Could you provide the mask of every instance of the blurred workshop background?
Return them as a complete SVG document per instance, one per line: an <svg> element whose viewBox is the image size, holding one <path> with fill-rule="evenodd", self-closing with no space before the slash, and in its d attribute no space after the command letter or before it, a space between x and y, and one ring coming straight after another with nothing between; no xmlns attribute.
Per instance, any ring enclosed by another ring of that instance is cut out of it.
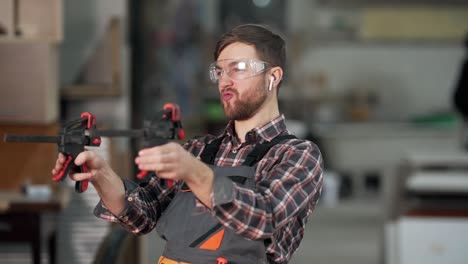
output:
<svg viewBox="0 0 468 264"><path fill-rule="evenodd" d="M143 127L143 121L156 115L167 101L180 105L182 121L188 138L208 132L215 133L226 124L218 98L217 86L209 82L208 70L216 40L225 30L241 23L262 23L281 33L288 43L288 63L284 85L280 93L280 110L284 113L293 132L318 144L325 158L325 189L319 205L307 225L304 241L292 260L293 264L319 263L378 264L464 264L468 262L468 118L454 103L457 86L467 91L466 73L468 50L468 0L195 0L79 0L0 0L0 134L7 134L56 135L64 122L78 118L86 110L96 115L98 128L130 129ZM93 217L93 209L99 198L91 185L85 194L76 194L72 182L55 183L50 178L57 153L57 146L53 144L2 143L0 149L0 262L7 264L32 263L156 263L164 245L154 232L140 238L126 233L119 228ZM121 176L136 180L133 159L141 141L122 138L103 138L102 146L95 149L107 159ZM467 98L461 107L467 109Z"/></svg>

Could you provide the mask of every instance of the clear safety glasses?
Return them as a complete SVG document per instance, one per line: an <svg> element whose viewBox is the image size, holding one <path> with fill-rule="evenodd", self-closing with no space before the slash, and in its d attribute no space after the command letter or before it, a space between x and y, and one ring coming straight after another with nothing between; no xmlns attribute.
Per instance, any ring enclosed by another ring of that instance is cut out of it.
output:
<svg viewBox="0 0 468 264"><path fill-rule="evenodd" d="M252 59L227 59L223 60L219 60L210 64L209 68L210 78L213 83L217 83L223 74L227 74L230 78L238 80L244 79L255 76L267 70L268 68L268 64L269 63Z"/></svg>

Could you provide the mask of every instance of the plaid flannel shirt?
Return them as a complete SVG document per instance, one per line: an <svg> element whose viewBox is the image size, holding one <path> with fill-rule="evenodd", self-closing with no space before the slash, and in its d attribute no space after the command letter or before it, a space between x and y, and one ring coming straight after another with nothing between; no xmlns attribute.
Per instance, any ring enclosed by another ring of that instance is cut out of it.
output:
<svg viewBox="0 0 468 264"><path fill-rule="evenodd" d="M309 216L315 207L321 194L322 184L323 164L320 152L316 145L309 141L301 139L290 139L272 147L262 160L257 163L255 179L256 185L255 191L238 185L225 177L215 177L212 195L212 208L208 209L197 200L197 207L210 212L222 224L249 239L255 240L260 239L265 240L268 259L274 263L287 263L298 247L303 237L305 225ZM160 179L154 177L148 182L138 186L130 181L124 181L126 192L126 204L120 215L113 215L101 201L95 208L95 216L109 221L120 222L123 227L135 234L145 234L151 231L155 226L159 217L178 191L182 183L178 181L171 188L164 188ZM229 123L223 134L219 136L224 138L215 159L215 166L240 166L257 143L269 141L281 134L290 134L286 127L284 116L282 115L262 126L253 129L246 134L246 141L241 144L233 132L233 122ZM201 138L194 139L184 144L184 148L198 158L205 146L218 137L209 135Z"/></svg>

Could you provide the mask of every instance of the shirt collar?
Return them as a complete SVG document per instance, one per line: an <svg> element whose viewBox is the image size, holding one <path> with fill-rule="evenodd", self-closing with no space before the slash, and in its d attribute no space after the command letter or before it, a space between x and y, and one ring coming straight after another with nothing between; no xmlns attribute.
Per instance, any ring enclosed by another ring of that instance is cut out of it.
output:
<svg viewBox="0 0 468 264"><path fill-rule="evenodd" d="M269 121L263 125L252 129L246 135L246 141L251 142L257 142L263 140L268 142L279 135L287 131L285 122L285 118L283 114L282 114L277 117ZM233 142L237 141L234 130L234 121L231 120L226 127L224 132L221 136L228 136L231 140Z"/></svg>

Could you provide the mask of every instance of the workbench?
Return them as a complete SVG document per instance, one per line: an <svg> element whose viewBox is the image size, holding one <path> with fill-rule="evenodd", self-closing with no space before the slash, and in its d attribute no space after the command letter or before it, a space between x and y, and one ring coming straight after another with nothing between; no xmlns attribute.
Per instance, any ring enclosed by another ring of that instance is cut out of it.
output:
<svg viewBox="0 0 468 264"><path fill-rule="evenodd" d="M56 215L60 213L62 209L66 207L70 198L70 193L64 188L58 188L48 197L29 197L22 193L10 191L0 191L0 243L27 243L31 245L32 249L32 263L37 264L41 264L42 236L47 237L48 247L49 263L54 264L56 259L55 254L56 244L56 223L50 225L52 228L48 234L43 234L42 226L43 226L41 219L44 214L52 214Z"/></svg>

